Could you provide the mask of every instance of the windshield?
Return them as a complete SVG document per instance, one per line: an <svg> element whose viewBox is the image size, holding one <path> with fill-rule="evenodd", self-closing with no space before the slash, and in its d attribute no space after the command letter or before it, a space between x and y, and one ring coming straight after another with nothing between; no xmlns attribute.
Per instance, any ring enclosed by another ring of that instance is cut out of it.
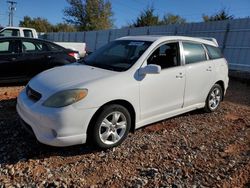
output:
<svg viewBox="0 0 250 188"><path fill-rule="evenodd" d="M127 70L133 65L152 43L152 42L146 41L142 41L120 40L116 40L118 41L113 41L94 52L85 58L83 61L84 64L92 66L110 70L119 71L125 71Z"/></svg>

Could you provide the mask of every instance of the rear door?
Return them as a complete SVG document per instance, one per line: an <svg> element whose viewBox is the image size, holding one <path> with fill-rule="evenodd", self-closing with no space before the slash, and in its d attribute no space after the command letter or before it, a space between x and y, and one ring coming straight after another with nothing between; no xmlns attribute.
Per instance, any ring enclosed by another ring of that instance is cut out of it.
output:
<svg viewBox="0 0 250 188"><path fill-rule="evenodd" d="M47 69L48 65L48 58L49 54L47 45L41 41L37 40L27 39L22 39L22 57L21 57L23 61L23 70L28 77L31 77Z"/></svg>
<svg viewBox="0 0 250 188"><path fill-rule="evenodd" d="M208 56L204 47L203 44L191 42L182 42L183 53L185 61L186 81L185 87L184 106L185 107L205 102L207 95L211 88L213 83L214 65L211 61L208 61Z"/></svg>

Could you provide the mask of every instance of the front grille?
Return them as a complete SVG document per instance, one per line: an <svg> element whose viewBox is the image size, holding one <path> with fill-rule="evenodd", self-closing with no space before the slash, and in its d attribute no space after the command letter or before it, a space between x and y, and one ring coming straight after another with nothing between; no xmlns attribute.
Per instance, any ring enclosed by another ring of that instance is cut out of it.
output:
<svg viewBox="0 0 250 188"><path fill-rule="evenodd" d="M28 85L26 88L26 93L29 98L33 101L36 102L40 100L42 96L40 93L34 90Z"/></svg>

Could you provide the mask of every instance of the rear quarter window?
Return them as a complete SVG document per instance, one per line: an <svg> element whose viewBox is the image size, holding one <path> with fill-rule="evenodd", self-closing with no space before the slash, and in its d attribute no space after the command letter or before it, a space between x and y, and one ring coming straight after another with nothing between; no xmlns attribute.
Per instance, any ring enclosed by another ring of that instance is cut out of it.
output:
<svg viewBox="0 0 250 188"><path fill-rule="evenodd" d="M210 59L216 59L223 58L223 56L219 48L217 47L212 46L208 45L205 45L207 49L208 53Z"/></svg>
<svg viewBox="0 0 250 188"><path fill-rule="evenodd" d="M206 53L202 44L195 43L189 42L184 42L182 43L183 45L185 60L185 64L189 64L199 62L205 61L207 60Z"/></svg>

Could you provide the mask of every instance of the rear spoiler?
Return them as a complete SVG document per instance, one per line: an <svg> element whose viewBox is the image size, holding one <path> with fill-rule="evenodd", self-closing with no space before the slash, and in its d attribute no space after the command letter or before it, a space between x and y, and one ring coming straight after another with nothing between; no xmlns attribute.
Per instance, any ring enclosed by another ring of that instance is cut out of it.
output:
<svg viewBox="0 0 250 188"><path fill-rule="evenodd" d="M212 41L218 48L219 46L217 40L215 38L207 37L202 37L200 38L205 40Z"/></svg>

